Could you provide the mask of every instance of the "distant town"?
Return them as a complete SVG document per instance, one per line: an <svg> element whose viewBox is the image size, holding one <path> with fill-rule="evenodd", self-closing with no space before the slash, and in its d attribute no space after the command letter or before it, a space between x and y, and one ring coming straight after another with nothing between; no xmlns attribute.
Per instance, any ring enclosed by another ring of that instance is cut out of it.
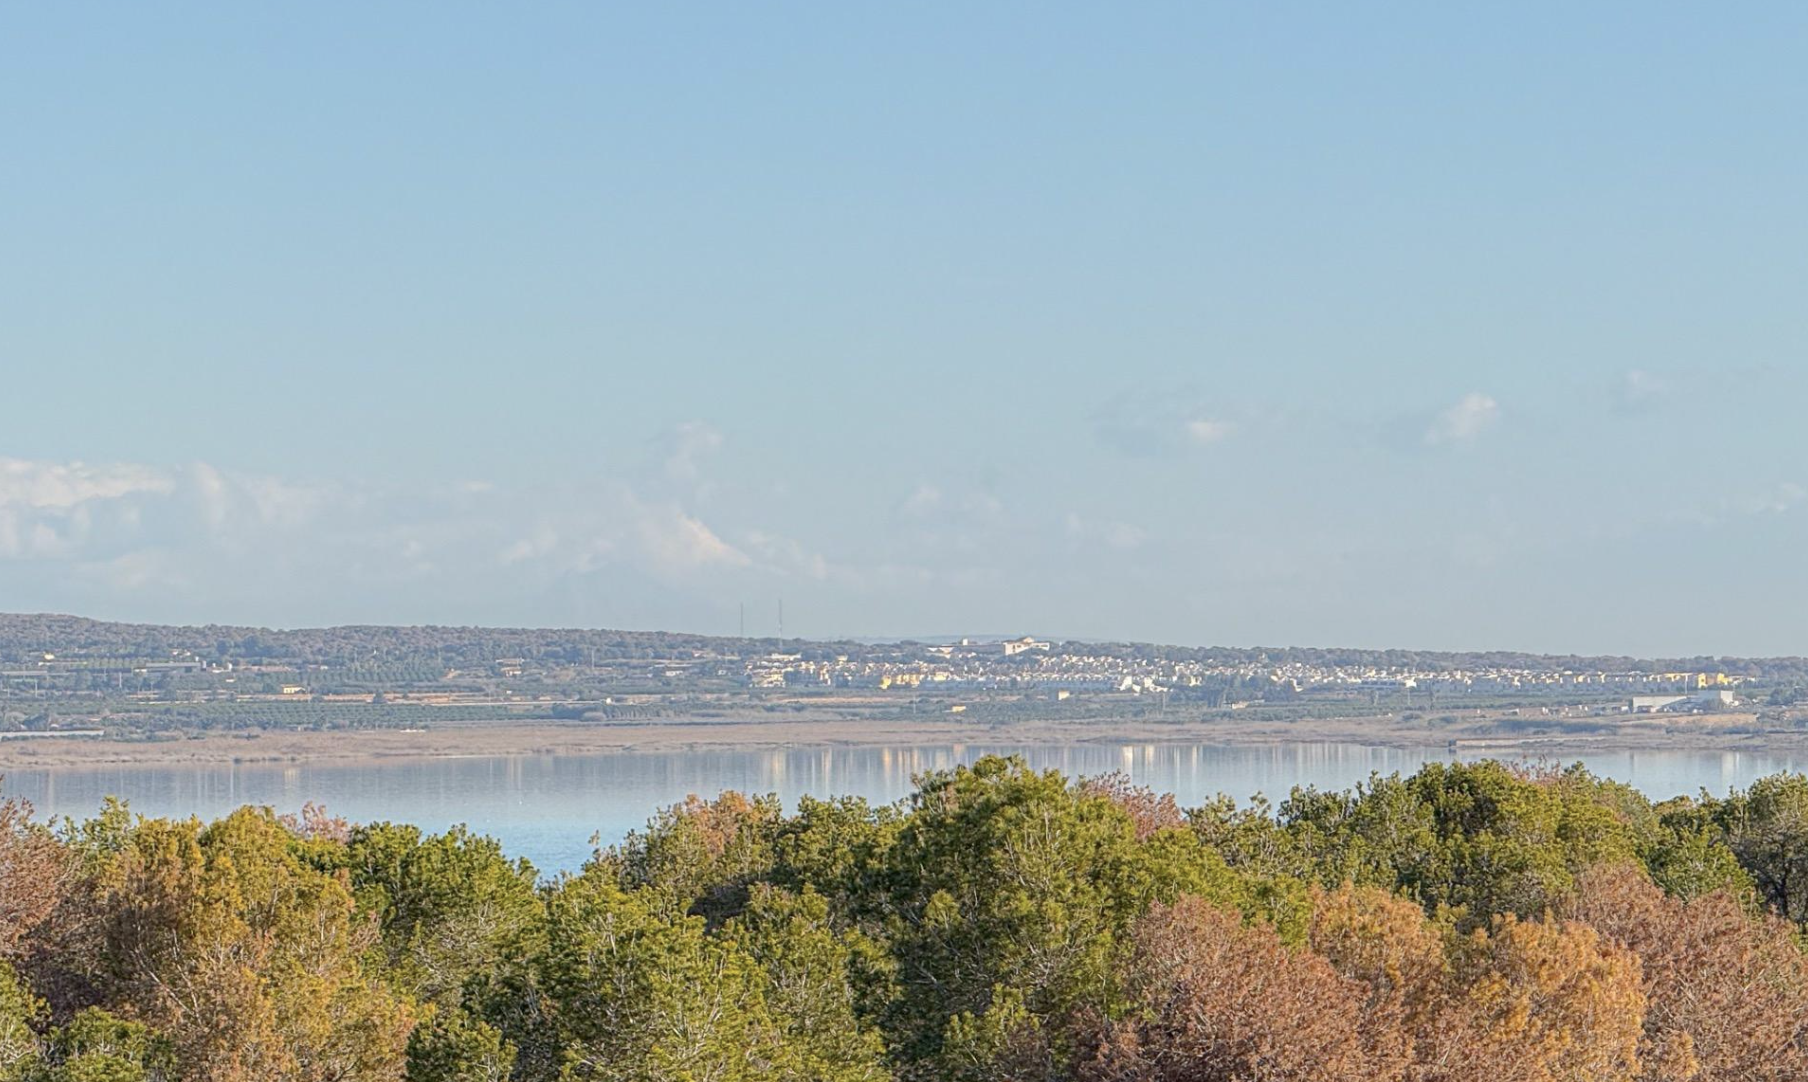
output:
<svg viewBox="0 0 1808 1082"><path fill-rule="evenodd" d="M1800 658L1651 659L1298 648L1196 648L1148 644L1059 642L1031 637L878 643L732 638L627 631L405 627L352 627L289 631L232 627L171 627L110 623L61 616L4 615L0 617L0 739L29 739L31 735L148 735L213 730L424 728L439 724L519 720L604 723L807 714L851 719L942 715L1000 727L1025 719L1139 718L1202 721L1245 713L1278 721L1387 714L1439 721L1486 714L1523 731L1544 726L1563 733L1644 715L1748 714L1756 725L1808 728L1808 662Z"/></svg>

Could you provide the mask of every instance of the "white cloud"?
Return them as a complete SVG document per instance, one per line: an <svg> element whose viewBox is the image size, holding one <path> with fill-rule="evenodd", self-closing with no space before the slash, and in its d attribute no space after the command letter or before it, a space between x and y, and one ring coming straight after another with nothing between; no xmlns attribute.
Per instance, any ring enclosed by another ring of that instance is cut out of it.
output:
<svg viewBox="0 0 1808 1082"><path fill-rule="evenodd" d="M224 476L211 466L201 463L190 468L192 495L200 508L202 517L210 528L217 531L224 526L230 511L231 499Z"/></svg>
<svg viewBox="0 0 1808 1082"><path fill-rule="evenodd" d="M1497 424L1500 416L1500 407L1494 398L1481 392L1470 392L1455 404L1438 414L1424 434L1423 440L1426 445L1435 446L1472 441Z"/></svg>
<svg viewBox="0 0 1808 1082"><path fill-rule="evenodd" d="M1193 445L1204 446L1218 443L1228 438L1234 430L1234 426L1228 422L1203 418L1196 418L1186 422L1185 429L1187 438Z"/></svg>
<svg viewBox="0 0 1808 1082"><path fill-rule="evenodd" d="M1738 510L1746 514L1756 515L1769 514L1782 514L1792 510L1808 498L1808 488L1793 482L1782 482L1764 491L1752 494L1738 502Z"/></svg>
<svg viewBox="0 0 1808 1082"><path fill-rule="evenodd" d="M1626 414L1638 414L1650 412L1661 404L1670 394L1672 389L1671 381L1663 375L1640 369L1632 369L1622 374L1612 389L1611 399L1613 410Z"/></svg>
<svg viewBox="0 0 1808 1082"><path fill-rule="evenodd" d="M454 486L441 493L357 491L226 472L205 462L173 468L136 464L106 466L9 459L0 461L0 559L64 563L82 569L89 580L138 589L184 561L197 569L245 560L274 569L286 563L309 566L337 576L450 573L543 564L552 569L584 572L612 567L677 581L696 571L753 567L754 560L673 499L647 499L624 483L605 484L599 494L559 493L550 502L562 509L522 535L513 524L527 517L509 493L486 493L488 503L472 504L467 486ZM711 434L687 427L672 463L681 472L718 439Z"/></svg>
<svg viewBox="0 0 1808 1082"><path fill-rule="evenodd" d="M678 424L656 441L662 456L661 468L667 480L683 484L693 484L700 480L704 461L720 448L725 440L722 433L704 421L690 420Z"/></svg>
<svg viewBox="0 0 1808 1082"><path fill-rule="evenodd" d="M1148 539L1148 533L1144 528L1127 522L1092 520L1070 511L1065 520L1065 529L1069 538L1077 541L1101 544L1108 548L1122 552L1132 551L1142 547Z"/></svg>
<svg viewBox="0 0 1808 1082"><path fill-rule="evenodd" d="M160 549L125 553L108 559L76 565L75 572L78 578L111 591L134 592L157 588L190 589L195 584L183 562L172 554Z"/></svg>
<svg viewBox="0 0 1808 1082"><path fill-rule="evenodd" d="M799 576L818 581L835 581L841 585L861 585L859 576L847 569L834 565L822 554L811 550L798 540L754 529L743 537L744 548L756 556L760 565L781 574Z"/></svg>
<svg viewBox="0 0 1808 1082"><path fill-rule="evenodd" d="M993 524L1003 521L1005 515L1004 503L995 495L989 492L976 492L968 495L962 502L962 511L969 520L982 523Z"/></svg>
<svg viewBox="0 0 1808 1082"><path fill-rule="evenodd" d="M895 539L903 540L919 550L974 552L982 549L1009 525L1009 516L1002 500L992 492L979 488L946 489L924 481L893 508L900 527Z"/></svg>
<svg viewBox="0 0 1808 1082"><path fill-rule="evenodd" d="M236 479L237 489L249 502L259 521L265 524L286 527L296 526L310 519L330 505L336 494L329 487L289 483L276 478L250 476Z"/></svg>
<svg viewBox="0 0 1808 1082"><path fill-rule="evenodd" d="M500 553L498 557L499 562L506 566L544 557L557 550L561 536L549 526L542 524L528 536L517 539Z"/></svg>
<svg viewBox="0 0 1808 1082"><path fill-rule="evenodd" d="M713 568L745 568L753 563L746 554L724 540L701 521L673 505L641 506L634 530L641 551L655 569L678 575L695 570Z"/></svg>
<svg viewBox="0 0 1808 1082"><path fill-rule="evenodd" d="M949 582L956 553L981 552L1010 530L1010 517L998 496L980 487L919 485L896 509L904 528L891 531L892 547L857 567L835 563L805 541L761 528L757 521L721 521L700 507L700 485L677 485L719 441L710 433L687 427L664 458L583 484L384 486L372 483L324 484L242 474L208 463L169 465L0 460L0 591L28 603L89 612L129 604L156 618L227 618L256 612L395 619L483 612L558 611L580 621L632 618L637 604L651 612L713 606L787 580L812 589L912 592L903 568ZM1098 542L1125 548L1140 542L1138 533L1122 528L1099 535Z"/></svg>
<svg viewBox="0 0 1808 1082"><path fill-rule="evenodd" d="M175 479L169 472L146 466L126 464L92 466L78 461L65 463L0 458L0 507L12 506L37 510L68 509L95 500L113 500L136 494L168 494L176 488Z"/></svg>
<svg viewBox="0 0 1808 1082"><path fill-rule="evenodd" d="M1133 396L1120 394L1092 416L1093 433L1101 443L1124 454L1140 457L1170 457L1223 442L1234 434L1236 425L1215 415L1192 393L1183 391Z"/></svg>
<svg viewBox="0 0 1808 1082"><path fill-rule="evenodd" d="M246 550L267 544L272 533L295 531L329 511L345 516L354 500L352 494L333 486L306 484L265 476L228 473L206 463L195 463L170 471L175 483L166 500L141 503L136 510L161 520L153 528L169 533L197 527L205 531L213 542L227 548ZM182 520L184 513L191 517L187 523Z"/></svg>
<svg viewBox="0 0 1808 1082"><path fill-rule="evenodd" d="M55 529L47 523L27 520L16 511L0 504L0 559L32 559L53 557L57 552L59 539Z"/></svg>
<svg viewBox="0 0 1808 1082"><path fill-rule="evenodd" d="M166 544L204 534L222 540L252 525L298 526L318 498L313 491L263 478L230 476L202 462L181 468L126 463L94 466L79 462L0 459L0 559L83 560L111 559L147 545Z"/></svg>
<svg viewBox="0 0 1808 1082"><path fill-rule="evenodd" d="M0 463L0 559L66 563L89 580L138 589L162 575L167 582L177 581L170 571L185 562L196 568L218 567L234 559L265 560L271 567L293 555L319 560L374 544L381 523L362 516L358 494L337 487L229 472L202 461L182 466L123 464L95 467L76 462L11 460ZM316 528L331 513L331 530Z"/></svg>
<svg viewBox="0 0 1808 1082"><path fill-rule="evenodd" d="M1147 532L1142 528L1129 523L1113 522L1105 526L1102 536L1106 544L1112 548L1126 551L1142 547L1147 539Z"/></svg>
<svg viewBox="0 0 1808 1082"><path fill-rule="evenodd" d="M999 524L1005 517L1005 505L995 494L982 490L970 490L951 495L938 486L926 482L920 484L896 506L897 515L911 520L974 528Z"/></svg>
<svg viewBox="0 0 1808 1082"><path fill-rule="evenodd" d="M941 506L943 499L941 490L935 486L927 483L921 483L899 506L899 511L908 517L919 518L929 515Z"/></svg>

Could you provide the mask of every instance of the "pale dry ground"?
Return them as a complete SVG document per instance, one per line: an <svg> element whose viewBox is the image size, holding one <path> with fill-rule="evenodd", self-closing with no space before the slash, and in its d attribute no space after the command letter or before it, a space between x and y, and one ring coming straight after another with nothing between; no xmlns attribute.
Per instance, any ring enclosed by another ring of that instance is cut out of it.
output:
<svg viewBox="0 0 1808 1082"><path fill-rule="evenodd" d="M1081 743L1197 743L1233 745L1324 742L1419 748L1449 748L1463 753L1558 759L1588 752L1638 750L1808 751L1808 734L1786 731L1758 733L1733 731L1753 726L1752 714L1731 714L1712 717L1626 721L1604 734L1521 735L1500 733L1492 717L1438 726L1386 716L1283 723L1236 719L1177 723L1099 720L1023 722L997 726L948 718L891 721L814 719L632 723L532 723L512 722L443 724L426 731L265 732L254 738L222 733L175 740L36 739L0 742L0 774L6 770L127 764L195 764L241 762L353 762L407 758L592 754L632 750L652 752L883 745L1047 745Z"/></svg>

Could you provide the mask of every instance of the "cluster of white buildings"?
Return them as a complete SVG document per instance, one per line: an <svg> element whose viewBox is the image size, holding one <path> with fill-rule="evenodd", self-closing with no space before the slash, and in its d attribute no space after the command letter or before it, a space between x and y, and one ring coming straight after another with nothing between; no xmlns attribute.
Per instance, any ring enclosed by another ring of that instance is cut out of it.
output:
<svg viewBox="0 0 1808 1082"><path fill-rule="evenodd" d="M946 687L1035 689L1143 693L1229 684L1286 686L1297 693L1312 690L1390 692L1432 691L1619 690L1637 696L1729 691L1742 681L1720 672L1563 671L1508 667L1427 671L1404 668L1253 662L1175 661L1112 653L1080 653L1058 650L1046 641L1027 638L985 642L970 640L926 647L901 645L893 651L876 650L861 657L806 658L796 654L770 654L744 659L744 680L752 688L819 687L883 690Z"/></svg>

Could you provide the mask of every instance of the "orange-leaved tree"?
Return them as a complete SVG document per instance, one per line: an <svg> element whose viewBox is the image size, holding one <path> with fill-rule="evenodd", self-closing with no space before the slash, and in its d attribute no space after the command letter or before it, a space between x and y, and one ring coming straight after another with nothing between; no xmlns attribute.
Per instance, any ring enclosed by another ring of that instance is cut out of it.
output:
<svg viewBox="0 0 1808 1082"><path fill-rule="evenodd" d="M1645 1005L1637 957L1607 941L1585 924L1547 920L1523 921L1509 915L1499 919L1490 930L1478 930L1451 942L1448 990L1440 1010L1417 1035L1415 1077L1426 1082L1629 1082L1637 1076Z"/></svg>
<svg viewBox="0 0 1808 1082"><path fill-rule="evenodd" d="M1363 982L1339 975L1326 959L1310 951L1288 948L1271 928L1197 898L1185 897L1171 905L1157 905L1136 925L1128 978L1134 1009L1123 1021L1102 1027L1082 1077L1089 1082L1374 1082L1405 1078L1408 1048L1404 1033L1383 1015L1364 1010L1370 994Z"/></svg>
<svg viewBox="0 0 1808 1082"><path fill-rule="evenodd" d="M409 1008L364 969L376 941L373 921L358 914L343 876L327 875L298 859L291 834L266 810L244 808L204 829L196 822L143 821L133 827L123 848L94 870L87 889L96 900L94 988L101 1002L147 1020L173 1042L182 1078L196 1082L332 1082L339 1079L399 1079L412 1018Z"/></svg>
<svg viewBox="0 0 1808 1082"><path fill-rule="evenodd" d="M1793 940L1791 924L1771 914L1749 916L1733 896L1719 891L1686 901L1668 896L1635 867L1619 866L1594 869L1582 877L1566 912L1637 955L1641 959L1646 1007L1641 1082L1772 1082L1808 1078L1808 959Z"/></svg>

